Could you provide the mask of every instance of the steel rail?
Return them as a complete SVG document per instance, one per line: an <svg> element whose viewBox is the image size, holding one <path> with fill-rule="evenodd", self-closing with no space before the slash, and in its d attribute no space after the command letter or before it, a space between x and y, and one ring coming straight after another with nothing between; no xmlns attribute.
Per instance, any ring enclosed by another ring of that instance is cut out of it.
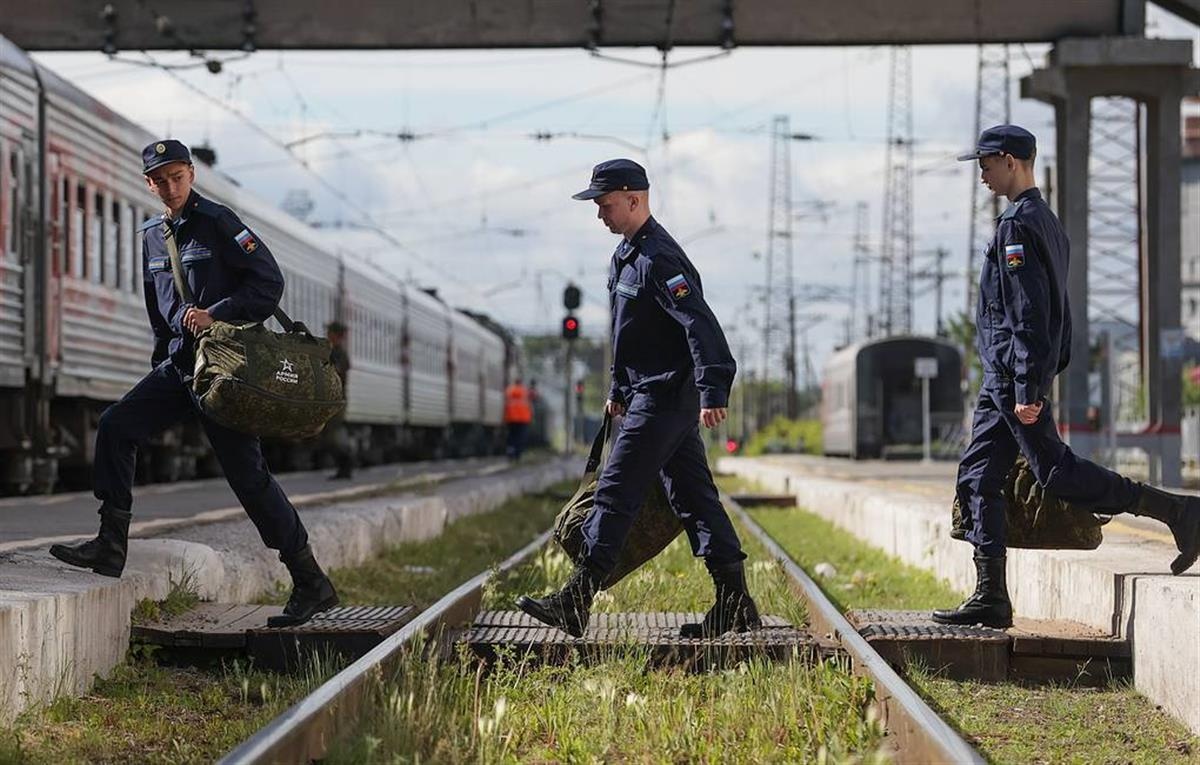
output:
<svg viewBox="0 0 1200 765"><path fill-rule="evenodd" d="M760 525L737 503L724 494L723 500L750 532L784 568L793 589L809 606L809 618L814 631L832 636L850 656L854 671L873 680L877 701L886 730L893 739L892 755L897 763L944 763L984 765L987 761L927 704L866 641L822 591L816 583Z"/></svg>
<svg viewBox="0 0 1200 765"><path fill-rule="evenodd" d="M222 758L221 765L246 765L264 763L302 763L322 759L334 739L355 724L357 715L370 689L370 680L383 676L405 648L416 644L442 627L462 624L473 618L481 604L484 585L497 573L505 573L519 565L547 543L552 532L548 530L500 564L496 569L483 572L460 585L422 612L412 621L273 720Z"/></svg>

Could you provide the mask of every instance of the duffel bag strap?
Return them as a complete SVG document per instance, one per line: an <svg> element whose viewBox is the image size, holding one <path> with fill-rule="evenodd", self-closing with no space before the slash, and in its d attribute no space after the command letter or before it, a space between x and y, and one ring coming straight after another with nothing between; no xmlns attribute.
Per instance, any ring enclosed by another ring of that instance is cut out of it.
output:
<svg viewBox="0 0 1200 765"><path fill-rule="evenodd" d="M177 291L186 303L194 305L195 300L189 286L184 278L181 259L174 233L169 221L163 220L161 227L172 265L173 280ZM289 333L296 332L304 334L311 338L311 333L303 323L293 321L282 309L277 306L273 314L284 330Z"/></svg>
<svg viewBox="0 0 1200 765"><path fill-rule="evenodd" d="M161 224L161 228L171 261L173 280L177 291L186 304L194 304L195 300L189 286L183 276L183 270L178 246L174 236L173 228L168 220L164 219Z"/></svg>
<svg viewBox="0 0 1200 765"><path fill-rule="evenodd" d="M606 411L602 424L593 441L585 469L585 474L589 475L593 474L599 469L603 454L603 451L611 432L612 423L612 419Z"/></svg>

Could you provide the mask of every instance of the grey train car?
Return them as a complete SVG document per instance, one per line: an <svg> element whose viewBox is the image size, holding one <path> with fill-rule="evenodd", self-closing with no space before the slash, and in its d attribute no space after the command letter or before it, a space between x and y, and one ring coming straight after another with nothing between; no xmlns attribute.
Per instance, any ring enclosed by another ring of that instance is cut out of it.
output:
<svg viewBox="0 0 1200 765"><path fill-rule="evenodd" d="M963 413L961 382L963 369L962 355L956 346L941 339L912 336L903 336L875 340L846 347L834 353L823 371L821 408L823 451L826 455L856 458L876 458L919 455L922 443L922 382L915 374L915 359L932 356L938 360L938 376L930 380L931 437L935 442L952 440L961 429Z"/></svg>
<svg viewBox="0 0 1200 765"><path fill-rule="evenodd" d="M149 370L151 338L142 291L141 248L136 226L161 210L140 173L140 149L154 137L31 60L24 52L0 35L0 491L51 488L60 476L75 485L87 483L98 415ZM317 330L336 317L349 325L352 366L346 423L365 463L400 457L490 453L500 449L503 392L513 355L509 338L420 290L347 265L303 224L246 192L218 172L197 163L197 190L233 208L271 246L287 281L282 306L288 314ZM198 427L184 425L142 446L140 464L143 479L169 480L211 473L217 469ZM315 444L273 444L267 451L276 470L311 465Z"/></svg>

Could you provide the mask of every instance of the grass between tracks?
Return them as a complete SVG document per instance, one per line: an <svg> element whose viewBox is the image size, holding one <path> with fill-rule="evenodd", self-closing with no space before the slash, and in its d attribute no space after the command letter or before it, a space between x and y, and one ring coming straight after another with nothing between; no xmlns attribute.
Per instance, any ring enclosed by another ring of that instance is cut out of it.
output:
<svg viewBox="0 0 1200 765"><path fill-rule="evenodd" d="M614 649L604 660L551 665L509 654L488 669L461 653L457 661L433 662L414 650L374 691L373 713L355 735L338 744L325 762L726 762L871 761L877 759L882 730L867 707L873 697L871 685L833 660L813 667L799 661L780 664L752 661L727 670L698 674L676 669L648 670L644 653L631 647ZM712 584L682 535L661 555L597 600L593 612L704 611L712 601ZM485 608L511 609L518 593L541 593L561 585L572 568L564 555L551 548L487 589ZM802 624L804 608L789 594L781 569L743 534L750 557L747 576L761 610Z"/></svg>
<svg viewBox="0 0 1200 765"><path fill-rule="evenodd" d="M1067 684L1020 684L951 681L921 668L910 667L906 677L934 708L993 763L1200 763L1200 739L1122 680L1097 689ZM922 610L956 605L964 596L928 572L906 564L861 541L818 516L801 509L751 508L748 512L805 569L843 610L873 608ZM830 563L837 573L819 577L814 571L819 563ZM735 480L727 485L727 490L749 490L754 487Z"/></svg>
<svg viewBox="0 0 1200 765"><path fill-rule="evenodd" d="M151 763L212 762L333 674L339 667L329 661L316 661L301 675L281 675L260 671L243 660L218 661L203 668L162 666L161 653L134 645L125 662L80 698L62 698L47 706L24 713L9 729L0 729L0 763L74 763L78 762ZM549 494L518 497L492 512L456 521L439 537L425 542L404 544L362 567L330 571L345 604L413 604L425 607L457 584L509 556L548 526L561 501ZM140 603L133 618L151 621L158 615L186 610L191 598L184 582L165 601Z"/></svg>

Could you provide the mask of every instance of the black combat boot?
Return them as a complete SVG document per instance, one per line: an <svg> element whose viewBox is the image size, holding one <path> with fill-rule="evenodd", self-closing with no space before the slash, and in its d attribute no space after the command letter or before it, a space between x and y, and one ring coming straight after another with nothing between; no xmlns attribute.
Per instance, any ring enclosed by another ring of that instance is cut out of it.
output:
<svg viewBox="0 0 1200 765"><path fill-rule="evenodd" d="M73 566L90 569L96 573L111 577L120 577L126 562L128 543L128 532L132 515L130 511L123 511L104 503L98 511L101 518L100 528L97 537L76 545L55 544L50 547L49 553L58 559Z"/></svg>
<svg viewBox="0 0 1200 765"><path fill-rule="evenodd" d="M585 565L577 565L571 576L561 590L541 598L534 598L523 595L516 600L517 607L534 618L548 625L559 629L575 637L581 637L588 624L592 602L603 578L594 573Z"/></svg>
<svg viewBox="0 0 1200 765"><path fill-rule="evenodd" d="M1006 556L984 556L977 551L974 557L977 573L977 586L975 592L954 610L935 610L932 615L934 621L942 624L961 625L979 625L1004 629L1012 626L1013 611L1006 587Z"/></svg>
<svg viewBox="0 0 1200 765"><path fill-rule="evenodd" d="M1170 565L1173 574L1180 575L1190 568L1200 555L1200 497L1174 494L1146 484L1140 484L1140 497L1129 512L1134 515L1149 517L1166 524L1172 532L1179 554Z"/></svg>
<svg viewBox="0 0 1200 765"><path fill-rule="evenodd" d="M310 546L307 545L291 556L286 557L281 554L280 558L286 565L293 579L293 591L280 616L268 617L267 627L282 627L298 625L307 621L319 612L332 608L340 602L332 583L316 562Z"/></svg>
<svg viewBox="0 0 1200 765"><path fill-rule="evenodd" d="M715 602L700 623L688 623L681 626L679 635L684 638L703 638L716 637L730 631L745 632L762 628L761 620L755 604L746 585L743 561L708 568L715 587Z"/></svg>

